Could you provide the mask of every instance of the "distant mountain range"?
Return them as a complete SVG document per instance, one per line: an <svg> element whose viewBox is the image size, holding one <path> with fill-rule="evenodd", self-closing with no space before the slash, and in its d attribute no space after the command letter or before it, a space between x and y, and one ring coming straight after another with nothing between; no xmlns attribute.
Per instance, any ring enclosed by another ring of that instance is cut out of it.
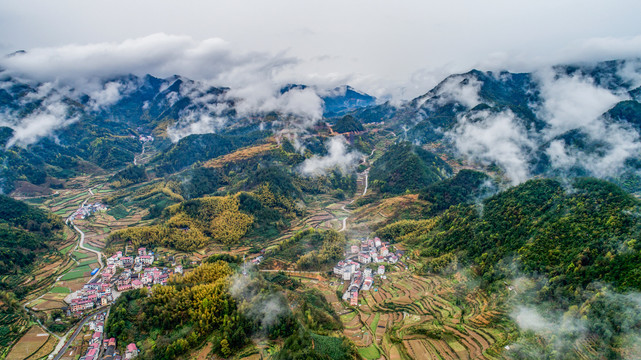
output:
<svg viewBox="0 0 641 360"><path fill-rule="evenodd" d="M499 166L515 183L540 173L590 174L602 177L634 173L639 167L641 116L641 87L638 61L617 60L594 64L557 66L547 72L535 73L485 72L476 70L449 76L428 92L399 106L388 103L377 104L376 98L347 86L326 90L294 84L283 87L276 96L311 89L321 100L323 117L331 121L348 114L363 124L385 121L385 127L413 143L441 142L454 154L488 166ZM4 166L1 170L5 192L14 188L15 180L34 184L50 183L51 179L93 169L108 169L120 167L131 161L142 145L132 137L154 133L159 149L170 149L174 143L188 136L210 133L233 136L271 130L273 126L287 126L275 121L293 116L277 111L238 112L239 98L229 96L231 90L178 76L161 79L148 75L141 77L131 75L112 78L80 87L35 83L0 74L0 141L5 148L0 154Z"/></svg>

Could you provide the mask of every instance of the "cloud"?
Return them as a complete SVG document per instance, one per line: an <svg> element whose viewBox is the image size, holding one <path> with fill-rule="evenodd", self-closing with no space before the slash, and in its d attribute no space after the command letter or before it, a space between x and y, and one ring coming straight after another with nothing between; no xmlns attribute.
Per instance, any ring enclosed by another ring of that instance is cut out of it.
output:
<svg viewBox="0 0 641 360"><path fill-rule="evenodd" d="M638 342L641 337L641 294L634 292L620 293L600 284L589 284L581 293L580 300L570 301L571 306L559 304L570 299L557 299L557 301L540 301L537 293L544 286L549 285L549 279L521 277L513 280L510 290L516 289L510 301L512 308L509 315L518 325L522 332L533 332L535 338L523 333L515 343L509 345L508 356L519 358L561 358L570 352L582 354L589 353L597 357L604 357L613 343L624 359L638 359L641 354L641 349Z"/></svg>
<svg viewBox="0 0 641 360"><path fill-rule="evenodd" d="M230 293L240 304L241 311L245 312L251 319L257 319L263 330L277 323L280 318L286 315L290 312L287 301L282 293L276 292L265 292L260 283L253 272L252 267L246 276L240 273L234 274L231 278Z"/></svg>
<svg viewBox="0 0 641 360"><path fill-rule="evenodd" d="M602 126L601 115L611 108L617 103L629 97L623 94L616 94L607 89L596 86L592 78L580 76L560 76L550 69L544 69L534 74L539 85L542 101L541 106L534 106L538 117L547 122L546 138L550 139L573 129L581 129L592 135L598 136Z"/></svg>
<svg viewBox="0 0 641 360"><path fill-rule="evenodd" d="M186 124L180 125L178 123L167 129L167 133L170 139L174 143L187 136L195 134L201 134L214 133L222 129L227 122L227 118L223 117L215 117L205 114L201 114L191 113L190 115L180 119Z"/></svg>
<svg viewBox="0 0 641 360"><path fill-rule="evenodd" d="M536 163L538 155L545 154L550 162L551 170L559 170L561 174L580 169L596 177L609 178L617 176L624 169L627 159L641 156L641 140L638 132L629 125L614 122L603 114L620 102L629 99L626 89L612 90L599 86L593 78L579 74L569 76L558 69L542 68L531 75L539 100L529 105L542 126L528 130L524 126L525 120L517 118L511 110L472 112L459 116L457 125L445 135L451 140L458 152L470 160L486 166L492 164L498 165L514 185L531 178L531 164ZM481 86L470 79L466 84L459 79L445 82L439 92L445 94L443 102L453 101L466 103L468 107L478 103L478 90ZM634 77L639 66L638 61L632 61L630 66L627 61L616 71L616 75L628 81L629 86L634 86L639 80Z"/></svg>
<svg viewBox="0 0 641 360"><path fill-rule="evenodd" d="M530 175L529 166L529 159L535 146L535 141L530 136L524 127L519 124L515 115L509 110L505 110L498 113L482 111L469 116L461 116L455 128L445 135L452 140L459 153L465 156L470 160L485 165L498 164L504 171L507 176L515 185L528 179Z"/></svg>
<svg viewBox="0 0 641 360"><path fill-rule="evenodd" d="M345 138L341 136L335 136L329 140L327 146L328 154L324 156L315 155L305 160L300 166L300 170L303 175L310 176L320 176L326 174L327 171L333 169L337 169L345 173L353 171L362 155L356 151L348 152Z"/></svg>
<svg viewBox="0 0 641 360"><path fill-rule="evenodd" d="M45 104L30 114L22 118L18 121L8 122L6 120L1 123L4 126L8 126L14 130L14 135L7 143L6 148L16 145L25 146L33 143L43 137L49 136L53 131L67 126L79 120L79 116L70 116L68 112L68 108L63 102L55 102Z"/></svg>
<svg viewBox="0 0 641 360"><path fill-rule="evenodd" d="M35 89L35 91L26 93L19 101L20 108L13 110L5 110L0 117L0 125L8 127L14 130L14 134L8 141L6 145L7 149L15 145L24 146L29 145L34 143L43 137L50 136L54 131L65 127L79 120L79 115L72 110L64 101L66 97L63 94L69 90L65 88L56 89L55 85L51 83L44 83ZM23 111L27 108L35 107L25 115Z"/></svg>
<svg viewBox="0 0 641 360"><path fill-rule="evenodd" d="M482 83L474 77L458 75L449 77L438 86L436 94L439 98L437 103L442 106L448 103L455 102L463 105L468 108L472 108L480 103L479 93Z"/></svg>
<svg viewBox="0 0 641 360"><path fill-rule="evenodd" d="M511 316L516 322L522 330L542 331L551 328L553 324L541 316L535 308L527 306L519 305L512 311Z"/></svg>
<svg viewBox="0 0 641 360"><path fill-rule="evenodd" d="M157 33L148 36L125 40L121 42L107 42L82 45L75 44L56 47L44 47L31 49L24 53L2 58L0 64L11 75L22 76L41 82L57 80L72 82L94 77L103 78L131 74L141 75L150 74L161 77L166 77L176 74L198 79L229 79L229 74L247 71L269 71L278 66L295 63L295 59L280 54L272 55L265 53L246 53L234 52L225 40L218 38L210 38L198 41L188 36L180 36Z"/></svg>
<svg viewBox="0 0 641 360"><path fill-rule="evenodd" d="M641 53L641 35L625 36L616 37L612 36L602 37L594 37L577 41L571 45L562 50L558 59L556 59L557 62L582 61L601 61L626 58L627 59L638 58Z"/></svg>
<svg viewBox="0 0 641 360"><path fill-rule="evenodd" d="M287 116L292 116L290 124L305 130L322 118L323 108L323 101L312 88L301 89L295 88L283 93L280 92L280 87L276 87L273 83L264 82L230 90L227 96L236 102L236 109L239 114L243 116L253 115L270 112L278 112Z"/></svg>
<svg viewBox="0 0 641 360"><path fill-rule="evenodd" d="M196 40L188 36L179 36L160 33L123 41L31 49L27 52L0 59L0 67L5 68L5 74L28 82L49 84L53 87L65 87L69 89L68 96L78 98L86 93L90 98L90 108L96 111L114 104L141 83L129 80L108 80L131 74L139 76L147 74L165 78L177 74L198 80L182 82L180 93L170 92L165 99L170 107L182 97L189 97L194 104L184 111L175 125L169 128L169 136L174 141L191 134L219 131L225 123L223 113L232 102L239 117L255 115L273 111L282 114L287 126L293 126L304 131L322 118L323 101L312 88L296 89L281 93L280 89L289 82L283 71L289 70L300 61L283 53L240 52L233 50L229 43L219 38ZM230 88L221 96L207 92L213 87L225 87Z"/></svg>
<svg viewBox="0 0 641 360"><path fill-rule="evenodd" d="M641 144L637 130L611 122L602 115L619 102L630 98L625 92L616 93L596 85L593 79L578 75L572 76L558 76L548 70L537 73L543 103L535 109L538 117L546 122L546 127L543 131L543 141L547 141L573 130L577 130L587 137L588 145L581 149L569 146L563 140L553 140L544 151L550 156L552 167L565 170L578 165L592 174L599 177L607 177L616 176L624 166L626 160L641 154ZM623 72L629 77L633 77L630 65L625 65Z"/></svg>
<svg viewBox="0 0 641 360"><path fill-rule="evenodd" d="M108 82L100 89L93 91L88 94L91 99L91 105L94 110L98 110L101 108L112 105L118 102L121 98L121 88L124 86L118 82Z"/></svg>

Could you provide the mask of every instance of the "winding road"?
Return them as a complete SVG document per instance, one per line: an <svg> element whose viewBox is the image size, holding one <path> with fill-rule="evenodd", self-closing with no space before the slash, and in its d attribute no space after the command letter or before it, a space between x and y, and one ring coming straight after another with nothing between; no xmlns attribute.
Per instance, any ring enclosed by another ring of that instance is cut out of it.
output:
<svg viewBox="0 0 641 360"><path fill-rule="evenodd" d="M85 323L89 321L90 319L101 311L109 307L102 307L97 309L88 315L77 325L76 329L71 336L69 340L64 341L69 333L65 334L64 338L61 340L62 344L61 346L60 342L51 354L57 354L52 360L59 360L63 356L67 349L71 344L80 332Z"/></svg>
<svg viewBox="0 0 641 360"><path fill-rule="evenodd" d="M364 170L362 174L364 174L364 188L363 192L361 196L362 197L366 195L368 188L368 177L371 167L368 167L368 168ZM347 228L347 224L346 222L349 217L350 216L347 216L342 219L342 228L337 231L341 232L345 231ZM351 211L347 209L346 210L346 206L351 204L355 202L356 199L352 199L349 203L342 205L341 209L349 214ZM370 158L374 153L376 149L373 149L371 153L367 158Z"/></svg>

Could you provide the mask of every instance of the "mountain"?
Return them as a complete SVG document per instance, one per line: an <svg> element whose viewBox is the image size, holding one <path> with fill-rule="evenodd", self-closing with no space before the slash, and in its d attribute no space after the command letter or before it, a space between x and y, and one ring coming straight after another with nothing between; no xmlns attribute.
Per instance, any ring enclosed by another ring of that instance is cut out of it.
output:
<svg viewBox="0 0 641 360"><path fill-rule="evenodd" d="M323 116L327 118L341 116L349 112L360 108L364 108L375 104L376 98L365 93L360 92L349 86L341 86L329 91L329 95L322 96L324 103L324 111Z"/></svg>
<svg viewBox="0 0 641 360"><path fill-rule="evenodd" d="M365 130L363 126L357 119L350 115L345 115L337 120L333 126L332 125L332 130L338 133L360 132Z"/></svg>
<svg viewBox="0 0 641 360"><path fill-rule="evenodd" d="M400 142L390 147L387 152L373 163L370 172L370 176L374 186L379 186L382 192L398 194L408 191L416 191L424 188L431 184L451 176L452 170L448 164L437 156L430 152L406 142Z"/></svg>

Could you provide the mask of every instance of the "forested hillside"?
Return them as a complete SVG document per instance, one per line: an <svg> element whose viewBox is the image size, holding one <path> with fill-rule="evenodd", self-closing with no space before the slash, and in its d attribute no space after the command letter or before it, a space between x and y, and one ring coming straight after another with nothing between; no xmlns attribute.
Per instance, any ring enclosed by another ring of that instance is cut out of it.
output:
<svg viewBox="0 0 641 360"><path fill-rule="evenodd" d="M274 356L279 359L349 359L355 355L355 350L347 341L323 334L340 328L337 316L321 295L309 290L295 297L296 305L290 305L278 283L278 278L271 278L271 283L255 275L235 275L229 264L222 260L203 264L187 275L174 277L167 286L154 286L151 291L144 289L127 293L116 302L106 327L106 333L117 338L120 344L135 342L143 351L141 355L143 359L171 359L183 357L207 341L214 345L209 353L225 357L251 350L250 339L255 336L263 337L283 343L282 348ZM319 343L333 342L333 347L309 347L312 337Z"/></svg>
<svg viewBox="0 0 641 360"><path fill-rule="evenodd" d="M448 164L437 156L430 152L406 142L400 142L390 147L378 160L373 163L370 173L372 181L375 186L379 186L382 192L397 194L407 191L415 191L420 190L437 181L442 180L448 177L452 174L452 170Z"/></svg>
<svg viewBox="0 0 641 360"><path fill-rule="evenodd" d="M40 209L28 205L23 202L14 200L4 195L0 195L0 273L8 275L24 272L32 264L39 254L55 251L51 244L61 240L60 230L64 227L61 219ZM0 284L5 289L5 278Z"/></svg>
<svg viewBox="0 0 641 360"><path fill-rule="evenodd" d="M601 348L598 353L615 358L621 358L617 351L622 341L627 341L629 334L641 326L641 317L633 316L623 319L610 312L603 313L607 307L627 306L615 297L605 295L609 286L615 291L641 290L640 276L641 252L636 240L641 233L641 223L638 218L639 201L611 183L590 178L578 178L569 184L551 179L532 180L488 198L479 205L457 205L434 219L418 221L401 221L379 230L380 237L394 241L402 241L413 249L422 266L421 272L425 274L449 271L458 264L470 265L481 280L481 286L498 292L507 283L524 276L535 280L534 297L524 298L538 306L552 309L550 313L571 311L564 316L571 318L584 317L588 334L597 338ZM563 335L573 341L584 332ZM523 357L531 356L532 352L524 350Z"/></svg>

